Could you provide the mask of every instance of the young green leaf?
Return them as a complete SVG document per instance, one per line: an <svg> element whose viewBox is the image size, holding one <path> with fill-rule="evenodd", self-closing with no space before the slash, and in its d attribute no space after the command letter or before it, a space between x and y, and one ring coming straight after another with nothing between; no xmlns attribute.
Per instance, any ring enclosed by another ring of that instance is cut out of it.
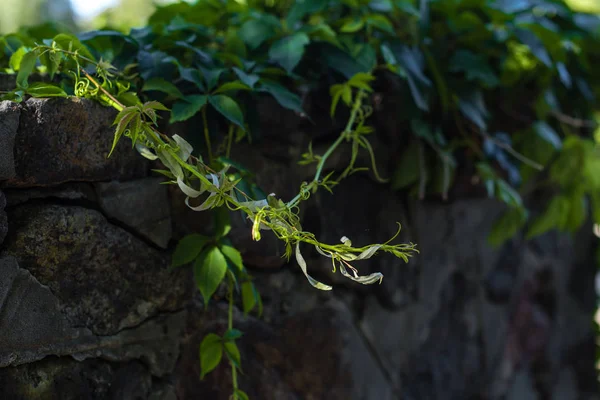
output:
<svg viewBox="0 0 600 400"><path fill-rule="evenodd" d="M244 129L244 121L243 114L238 104L231 98L225 95L212 95L208 97L209 103L221 114L225 117L230 121L239 126L240 128Z"/></svg>
<svg viewBox="0 0 600 400"><path fill-rule="evenodd" d="M28 52L26 48L27 47L20 47L12 54L9 60L9 66L12 70L17 71L20 69L20 66L24 55Z"/></svg>
<svg viewBox="0 0 600 400"><path fill-rule="evenodd" d="M191 95L185 97L183 101L179 101L174 104L172 108L171 113L170 123L181 122L187 120L193 116L198 112L206 105L209 96L203 95Z"/></svg>
<svg viewBox="0 0 600 400"><path fill-rule="evenodd" d="M241 390L240 389L236 389L234 392L234 396L237 396L237 400L249 400L249 398L247 394Z"/></svg>
<svg viewBox="0 0 600 400"><path fill-rule="evenodd" d="M213 333L209 333L204 338L201 343L199 351L201 371L201 379L203 379L205 375L215 369L221 361L223 352L223 343L221 337Z"/></svg>
<svg viewBox="0 0 600 400"><path fill-rule="evenodd" d="M538 236L554 228L556 228L562 225L563 218L568 217L569 209L570 208L569 201L565 196L559 195L554 197L553 197L544 213L535 219L528 231L526 237L528 239Z"/></svg>
<svg viewBox="0 0 600 400"><path fill-rule="evenodd" d="M218 247L211 247L204 250L196 260L194 267L194 272L196 283L203 297L206 305L208 304L210 299L215 292L225 276L227 269L227 262L223 254Z"/></svg>
<svg viewBox="0 0 600 400"><path fill-rule="evenodd" d="M215 221L215 237L218 239L222 238L228 235L231 230L231 224L229 210L227 207L220 207L214 211Z"/></svg>
<svg viewBox="0 0 600 400"><path fill-rule="evenodd" d="M257 303L257 299L256 292L253 282L244 282L241 286L242 300L243 310L245 314L249 313L255 307Z"/></svg>
<svg viewBox="0 0 600 400"><path fill-rule="evenodd" d="M172 256L172 268L190 263L197 258L200 253L209 242L211 238L198 234L191 234L186 236L179 241L175 250Z"/></svg>
<svg viewBox="0 0 600 400"><path fill-rule="evenodd" d="M351 19L344 23L340 29L340 32L347 33L352 33L356 32L360 30L364 27L364 21L361 19Z"/></svg>
<svg viewBox="0 0 600 400"><path fill-rule="evenodd" d="M502 216L495 221L489 234L488 239L489 244L497 248L507 240L516 235L519 230L523 228L527 220L527 213L525 209L512 207L508 209Z"/></svg>

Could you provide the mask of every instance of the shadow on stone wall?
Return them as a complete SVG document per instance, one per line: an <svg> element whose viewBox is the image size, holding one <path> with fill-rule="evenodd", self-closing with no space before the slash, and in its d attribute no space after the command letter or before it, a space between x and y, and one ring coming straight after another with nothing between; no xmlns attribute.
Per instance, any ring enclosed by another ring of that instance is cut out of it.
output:
<svg viewBox="0 0 600 400"><path fill-rule="evenodd" d="M380 270L386 276L381 286L363 287L332 274L329 262L313 254L308 260L313 276L335 284L333 292L320 292L310 287L294 264L285 265L280 244L272 236L253 244L246 221L235 213L232 236L263 295L264 317L259 319L236 312L235 324L246 333L240 343L243 362L240 384L253 399L460 400L594 399L597 395L593 330L595 258L590 226L576 238L551 233L529 243L517 238L497 251L486 245L486 234L503 205L485 198L457 199L449 203L416 202L358 175L342 183L333 194L319 193L310 200L304 216L305 226L324 241L337 242L344 234L359 244L387 239L396 229L395 220L403 223L402 240L416 242L421 253L407 264L381 255L360 265L365 272ZM191 231L209 231L210 217L186 209L181 194L149 175L150 165L123 142L111 158L105 159L111 144L113 111L86 100L29 100L20 105L0 101L0 365L0 399L34 399L228 399L230 374L227 365L199 381L198 345L205 333L226 330L226 306L222 297L205 310L195 290L189 269L169 270L170 252L179 237ZM286 141L267 135L257 146L237 146L232 157L256 172L259 185L287 199L311 171L294 163L310 137L302 120L292 114L271 112L263 130L286 132ZM393 161L393 151L381 151L383 165ZM387 121L383 137L393 137L395 127ZM344 164L345 151L329 167ZM375 145L383 150L391 144L381 141Z"/></svg>

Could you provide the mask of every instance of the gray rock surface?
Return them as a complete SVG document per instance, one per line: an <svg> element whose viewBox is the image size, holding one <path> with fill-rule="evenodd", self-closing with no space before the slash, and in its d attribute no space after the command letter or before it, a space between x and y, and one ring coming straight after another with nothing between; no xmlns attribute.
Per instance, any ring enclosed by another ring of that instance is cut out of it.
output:
<svg viewBox="0 0 600 400"><path fill-rule="evenodd" d="M55 185L66 182L79 181L125 180L145 176L148 163L134 151L126 140L122 141L110 158L107 158L113 141L114 128L112 124L116 111L85 99L36 99L32 98L22 104L19 127L14 146L14 167L16 175L1 185L8 187L23 187ZM18 119L20 115L14 110L9 117ZM3 151L8 151L5 145L2 145Z"/></svg>
<svg viewBox="0 0 600 400"><path fill-rule="evenodd" d="M118 182L100 183L96 185L99 204L106 216L120 221L160 247L166 248L172 235L170 208L167 187L160 184L165 180L161 178L146 178L146 179Z"/></svg>
<svg viewBox="0 0 600 400"><path fill-rule="evenodd" d="M0 244L1 246L8 232L8 224L7 215L4 209L6 206L6 202L7 204L6 198L3 192L1 190L0 193Z"/></svg>
<svg viewBox="0 0 600 400"><path fill-rule="evenodd" d="M131 328L162 311L171 311L181 308L192 291L193 284L186 270L171 271L169 267L170 257L147 246L144 242L122 229L110 224L99 212L79 207L65 207L54 205L42 205L30 206L22 205L11 214L10 225L11 232L10 240L5 243L6 252L18 258L20 264L59 298L62 310L72 325L85 327L99 335L112 335L125 328Z"/></svg>
<svg viewBox="0 0 600 400"><path fill-rule="evenodd" d="M16 173L15 168L14 152L15 138L19 125L19 120L21 109L19 105L13 102L7 101L0 101L0 181L14 177Z"/></svg>

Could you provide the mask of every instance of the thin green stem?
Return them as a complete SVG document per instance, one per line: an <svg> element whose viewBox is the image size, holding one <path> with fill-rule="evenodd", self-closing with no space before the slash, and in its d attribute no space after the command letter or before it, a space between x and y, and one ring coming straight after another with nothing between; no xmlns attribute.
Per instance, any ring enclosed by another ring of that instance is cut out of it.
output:
<svg viewBox="0 0 600 400"><path fill-rule="evenodd" d="M328 159L347 136L351 133L360 109L362 106L362 99L365 91L361 89L358 93L355 100L350 117L345 128L333 144L328 149L320 159L318 163L315 175L313 179L306 189L307 190L313 189L318 183L326 163ZM289 208L296 206L299 201L302 197L302 192L297 195L287 204Z"/></svg>
<svg viewBox="0 0 600 400"><path fill-rule="evenodd" d="M209 164L212 164L213 158L212 149L208 127L206 112L206 107L203 107L201 112L202 116L203 124L204 135L207 148L207 150L209 158Z"/></svg>
<svg viewBox="0 0 600 400"><path fill-rule="evenodd" d="M233 291L234 283L232 278L230 276L229 281L229 289L228 293L229 297L228 322L228 330L233 330L233 306L234 300ZM233 398L234 400L238 399L237 393L238 389L237 370L235 365L231 360L230 362L232 374Z"/></svg>

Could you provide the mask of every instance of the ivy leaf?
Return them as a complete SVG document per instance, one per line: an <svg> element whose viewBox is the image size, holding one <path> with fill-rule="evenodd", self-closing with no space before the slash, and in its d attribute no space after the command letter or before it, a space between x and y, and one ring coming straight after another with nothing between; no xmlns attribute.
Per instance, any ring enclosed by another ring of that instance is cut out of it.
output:
<svg viewBox="0 0 600 400"><path fill-rule="evenodd" d="M180 66L179 71L181 78L186 81L193 83L203 92L206 90L199 70L192 68L185 68Z"/></svg>
<svg viewBox="0 0 600 400"><path fill-rule="evenodd" d="M523 228L527 220L527 213L525 209L517 207L511 207L499 218L494 223L488 236L488 243L493 246L497 247L504 243L507 240L516 235L519 230Z"/></svg>
<svg viewBox="0 0 600 400"><path fill-rule="evenodd" d="M302 102L301 98L297 95L291 92L284 87L274 82L266 80L262 80L261 85L258 91L267 93L274 97L277 102L283 107L299 113L303 113Z"/></svg>
<svg viewBox="0 0 600 400"><path fill-rule="evenodd" d="M204 77L204 79L207 85L207 89L210 91L211 90L216 86L221 75L224 71L224 69L209 69L203 68L201 67L200 69Z"/></svg>
<svg viewBox="0 0 600 400"><path fill-rule="evenodd" d="M12 70L17 71L20 69L20 66L24 55L28 52L26 48L27 47L20 47L14 52L13 52L9 60L9 65Z"/></svg>
<svg viewBox="0 0 600 400"><path fill-rule="evenodd" d="M243 114L238 104L231 98L225 95L213 95L208 97L209 103L221 114L230 121L237 125L242 129L244 129L244 121Z"/></svg>
<svg viewBox="0 0 600 400"><path fill-rule="evenodd" d="M16 80L17 86L24 89L28 88L28 79L30 75L33 71L36 63L38 53L35 51L31 51L24 54L19 65L19 69Z"/></svg>
<svg viewBox="0 0 600 400"><path fill-rule="evenodd" d="M239 389L236 389L234 392L234 393L238 398L238 400L249 400L249 396L246 393Z"/></svg>
<svg viewBox="0 0 600 400"><path fill-rule="evenodd" d="M151 78L145 82L142 91L157 91L165 93L179 99L184 98L184 96L181 92L173 83L169 82L162 78Z"/></svg>
<svg viewBox="0 0 600 400"><path fill-rule="evenodd" d="M194 272L196 283L204 299L206 305L208 305L210 299L215 292L225 276L227 269L227 263L225 258L218 247L213 246L204 250L196 260L194 267Z"/></svg>
<svg viewBox="0 0 600 400"><path fill-rule="evenodd" d="M536 133L538 135L553 146L557 150L562 147L562 142L558 134L547 122L543 121L538 121L533 125L533 129Z"/></svg>
<svg viewBox="0 0 600 400"><path fill-rule="evenodd" d="M241 286L242 300L243 310L245 314L249 313L256 306L257 302L257 293L253 283L248 281L249 282L243 282Z"/></svg>
<svg viewBox="0 0 600 400"><path fill-rule="evenodd" d="M341 26L340 31L340 32L347 33L352 33L357 32L363 28L364 26L364 21L361 19L350 19Z"/></svg>
<svg viewBox="0 0 600 400"><path fill-rule="evenodd" d="M223 345L221 337L213 333L209 333L204 338L201 343L199 352L201 369L201 379L203 379L205 375L215 369L221 361L223 352Z"/></svg>
<svg viewBox="0 0 600 400"><path fill-rule="evenodd" d="M230 341L223 343L225 352L228 358L231 362L237 369L241 368L241 356L238 348L235 342L231 341Z"/></svg>
<svg viewBox="0 0 600 400"><path fill-rule="evenodd" d="M458 50L451 59L449 65L449 70L453 72L464 72L467 80L474 81L472 80L478 81L488 88L493 88L498 86L500 82L497 76L487 62L483 57L468 50Z"/></svg>
<svg viewBox="0 0 600 400"><path fill-rule="evenodd" d="M214 211L215 221L215 238L220 239L228 235L231 230L231 226L229 210L227 207L219 207Z"/></svg>
<svg viewBox="0 0 600 400"><path fill-rule="evenodd" d="M287 22L288 26L293 27L296 23L300 21L307 15L314 14L321 11L328 4L322 0L304 0L302 1L295 1L289 11L287 15Z"/></svg>
<svg viewBox="0 0 600 400"><path fill-rule="evenodd" d="M184 97L183 101L179 101L174 104L172 108L171 113L170 123L185 121L193 116L202 109L202 108L207 102L209 96L203 95L192 95Z"/></svg>
<svg viewBox="0 0 600 400"><path fill-rule="evenodd" d="M25 92L33 97L67 97L66 92L61 88L57 86L47 83L37 82L29 85Z"/></svg>
<svg viewBox="0 0 600 400"><path fill-rule="evenodd" d="M551 68L553 64L549 54L544 45L542 41L532 32L528 30L518 28L515 32L518 39L524 44L528 46L533 55L545 65L550 68Z"/></svg>
<svg viewBox="0 0 600 400"><path fill-rule="evenodd" d="M255 49L261 45L265 41L269 39L275 35L275 31L272 25L260 20L248 20L240 27L239 31L239 35L246 43L250 48Z"/></svg>
<svg viewBox="0 0 600 400"><path fill-rule="evenodd" d="M485 131L487 127L487 123L486 120L488 116L488 112L483 101L483 97L480 91L476 91L465 97L459 98L459 108L463 115L467 117L471 121L482 131Z"/></svg>
<svg viewBox="0 0 600 400"><path fill-rule="evenodd" d="M389 33L394 34L394 30L392 24L388 18L381 14L369 14L365 20L367 24L382 31Z"/></svg>
<svg viewBox="0 0 600 400"><path fill-rule="evenodd" d="M172 256L172 268L190 263L197 258L200 253L209 242L211 238L198 234L192 234L184 237L179 241Z"/></svg>
<svg viewBox="0 0 600 400"><path fill-rule="evenodd" d="M258 82L260 78L258 75L252 74L248 74L238 68L234 67L233 70L240 80L246 85L251 88L254 88L254 85Z"/></svg>
<svg viewBox="0 0 600 400"><path fill-rule="evenodd" d="M217 94L235 90L253 90L250 86L239 81L234 81L230 82L227 82L222 85L213 92L213 94Z"/></svg>
<svg viewBox="0 0 600 400"><path fill-rule="evenodd" d="M300 61L305 51L305 46L309 44L310 40L308 36L304 33L296 33L276 41L269 50L269 57L271 61L277 63L285 69L290 74Z"/></svg>
<svg viewBox="0 0 600 400"><path fill-rule="evenodd" d="M244 267L242 258L241 254L238 250L231 246L225 245L224 245L220 247L221 251L229 261L230 261L237 267L240 272L243 271Z"/></svg>

